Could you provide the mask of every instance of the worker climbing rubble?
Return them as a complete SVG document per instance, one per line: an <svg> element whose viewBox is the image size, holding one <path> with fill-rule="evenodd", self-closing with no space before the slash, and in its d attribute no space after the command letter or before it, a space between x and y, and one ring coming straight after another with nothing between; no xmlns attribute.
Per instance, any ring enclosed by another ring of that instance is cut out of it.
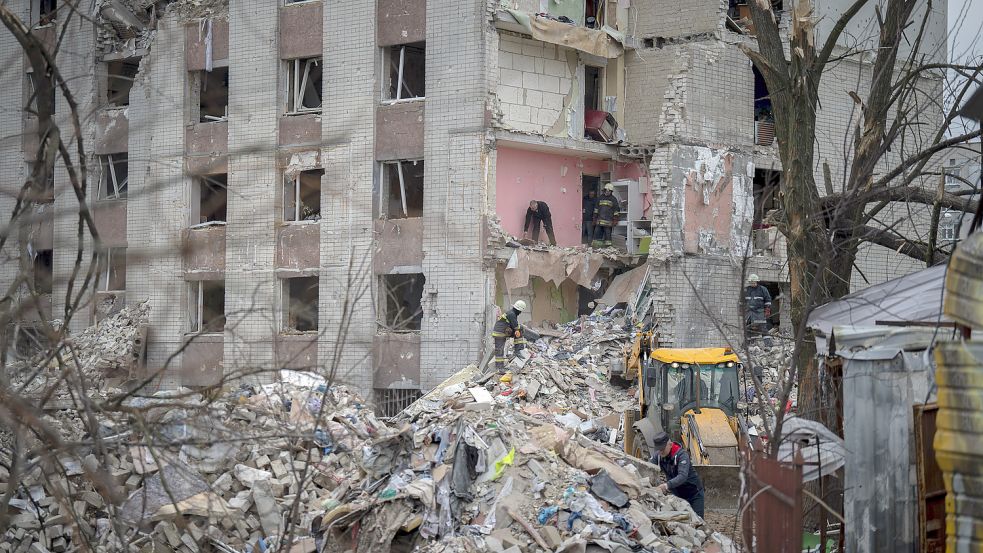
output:
<svg viewBox="0 0 983 553"><path fill-rule="evenodd" d="M513 338L513 350L516 355L520 354L525 347L526 341L523 336L523 327L518 321L519 314L527 310L527 303L522 300L517 300L512 307L501 314L494 324L492 334L494 341L494 364L499 375L506 375L505 365L507 361L505 354L506 343L509 338Z"/></svg>

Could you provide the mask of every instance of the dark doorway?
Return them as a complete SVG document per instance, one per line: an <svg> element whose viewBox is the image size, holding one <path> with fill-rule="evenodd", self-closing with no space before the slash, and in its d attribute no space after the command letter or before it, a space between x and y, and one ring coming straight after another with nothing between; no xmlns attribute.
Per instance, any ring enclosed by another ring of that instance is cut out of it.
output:
<svg viewBox="0 0 983 553"><path fill-rule="evenodd" d="M582 243L586 244L590 244L593 238L593 217L596 204L597 198L600 193L600 177L591 175L582 175L582 191L583 195L582 204Z"/></svg>
<svg viewBox="0 0 983 553"><path fill-rule="evenodd" d="M780 317L781 303L784 299L781 293L781 283L777 282L771 282L761 281L759 284L765 287L769 292L772 298L771 313L768 319L768 329L776 328L780 326L781 321Z"/></svg>

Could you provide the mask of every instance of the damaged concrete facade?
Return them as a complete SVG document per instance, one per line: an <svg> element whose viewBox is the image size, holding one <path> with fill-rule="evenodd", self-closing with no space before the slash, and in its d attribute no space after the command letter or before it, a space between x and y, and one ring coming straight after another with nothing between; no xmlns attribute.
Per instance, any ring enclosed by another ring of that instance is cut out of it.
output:
<svg viewBox="0 0 983 553"><path fill-rule="evenodd" d="M488 354L487 335L498 309L519 298L530 300L533 321L567 322L584 311L616 274L646 262L652 268L653 312L665 342L684 347L721 341L717 328L739 328L741 259L750 252L749 269L782 291L786 281L783 243L773 230L755 228L755 190L764 170L779 169L776 146L756 146L754 73L734 43L749 39L727 27L727 3L721 0L560 2L544 0L434 2L403 0L332 4L319 0L280 3L266 0L145 2L98 2L97 14L109 27L71 26L60 56L82 102L85 140L107 193L89 191L102 240L125 257L125 290L99 290L122 306L150 300L147 368L165 367L168 383L206 384L233 370L313 366L336 370L338 379L385 401L413 396ZM613 233L617 252L569 249L553 253L514 248L506 235L521 236L526 204L534 198L549 203L559 246L573 248L583 243L583 194L611 182L627 215ZM75 260L76 206L63 169L56 172L54 202L29 239L30 251L54 251L50 317L59 317ZM4 183L21 182L33 153L30 121L21 108L0 111L6 133L0 146L0 169ZM10 35L1 36L0 55L13 70L2 81L5 98L25 98L24 55ZM822 102L830 125L850 98L831 87ZM896 273L896 257L882 254L866 274L874 282ZM32 23L30 0L7 3ZM126 102L116 90L136 66ZM119 159L126 159L125 195L120 193ZM5 284L14 277L15 263L1 268ZM9 214L13 199L8 194L0 204ZM92 321L76 316L73 329ZM58 22L37 30L53 34Z"/></svg>

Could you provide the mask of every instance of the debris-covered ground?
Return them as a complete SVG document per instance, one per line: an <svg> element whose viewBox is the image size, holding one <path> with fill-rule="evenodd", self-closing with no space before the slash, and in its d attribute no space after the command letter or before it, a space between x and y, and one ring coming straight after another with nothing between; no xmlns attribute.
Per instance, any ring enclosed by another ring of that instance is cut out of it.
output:
<svg viewBox="0 0 983 553"><path fill-rule="evenodd" d="M392 419L382 420L356 394L310 373L281 371L271 383L203 393L185 389L127 394L121 389L103 384L71 409L46 410L38 423L56 435L49 439L29 433L3 443L0 485L10 496L0 551L112 551L251 552L280 550L294 553L415 551L596 552L734 551L731 541L696 516L685 501L657 492L658 468L625 455L618 449L620 413L634 405L633 390L608 385L605 372L628 336L618 319L594 315L543 332L530 359L513 361L510 383L469 366ZM91 351L80 374L120 370L115 361L131 355L147 312L137 309L116 314L74 341Z"/></svg>

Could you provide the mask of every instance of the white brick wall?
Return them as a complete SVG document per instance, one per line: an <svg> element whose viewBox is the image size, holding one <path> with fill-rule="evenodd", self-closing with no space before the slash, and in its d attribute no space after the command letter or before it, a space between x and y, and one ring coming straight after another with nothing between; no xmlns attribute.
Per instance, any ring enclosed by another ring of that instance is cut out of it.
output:
<svg viewBox="0 0 983 553"><path fill-rule="evenodd" d="M504 126L514 130L537 133L550 133L559 120L565 121L564 100L572 93L576 98L579 87L577 76L578 57L576 51L503 32L499 35L498 62L498 84L496 92Z"/></svg>

